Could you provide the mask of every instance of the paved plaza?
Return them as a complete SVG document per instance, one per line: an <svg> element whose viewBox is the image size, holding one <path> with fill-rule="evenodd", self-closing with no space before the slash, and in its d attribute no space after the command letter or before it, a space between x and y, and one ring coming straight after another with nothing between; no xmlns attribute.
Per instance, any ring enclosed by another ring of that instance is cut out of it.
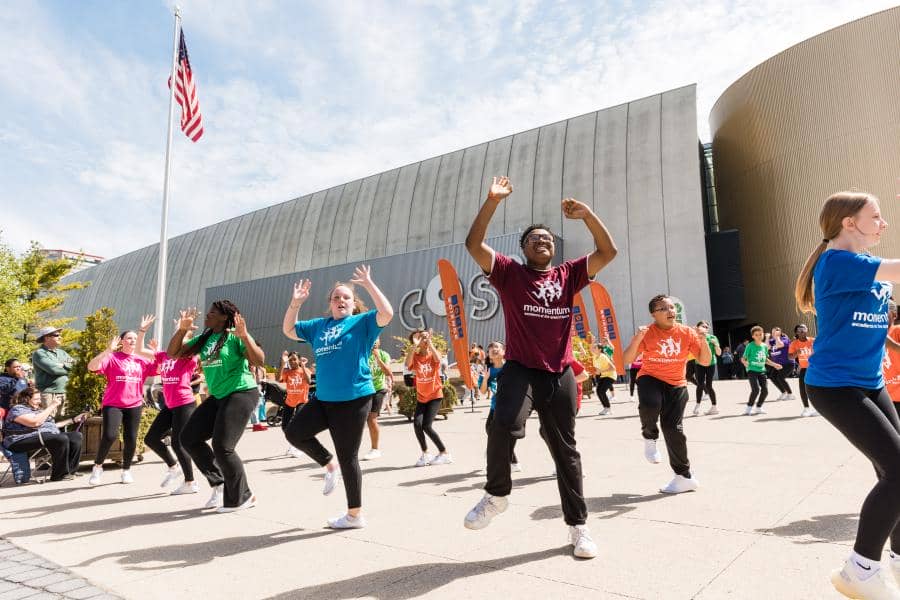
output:
<svg viewBox="0 0 900 600"><path fill-rule="evenodd" d="M600 403L588 400L578 418L577 434L584 467L590 526L601 553L589 561L572 558L551 463L534 418L516 451L525 470L515 474L509 509L482 532L463 529L463 517L483 494L486 405L461 408L434 426L454 456L453 465L413 468L419 453L411 425L402 415L382 418L382 459L364 463L363 498L367 529L336 532L324 528L326 518L341 514L345 504L342 487L329 497L322 496L322 470L308 460L282 456L287 445L280 430L245 434L239 446L258 507L224 516L199 510L210 494L204 481L198 495L170 497L160 490L164 464L149 453L133 470L136 484L120 485L117 468L107 468L104 485L89 489L86 476L72 481L0 489L0 533L10 544L0 548L0 599L55 597L49 592L14 584L8 557L30 557L44 568L82 580L83 588L132 599L223 598L399 599L414 598L629 598L679 600L838 598L827 576L844 561L855 536L858 507L874 480L873 468L822 418L799 418L801 402L769 402L767 415L741 417L747 382L717 382L721 415L684 418L693 470L701 485L700 491L671 497L657 492L672 476L666 462L653 466L644 460L636 406L619 387L612 417L596 417ZM369 449L366 433L361 454Z"/></svg>

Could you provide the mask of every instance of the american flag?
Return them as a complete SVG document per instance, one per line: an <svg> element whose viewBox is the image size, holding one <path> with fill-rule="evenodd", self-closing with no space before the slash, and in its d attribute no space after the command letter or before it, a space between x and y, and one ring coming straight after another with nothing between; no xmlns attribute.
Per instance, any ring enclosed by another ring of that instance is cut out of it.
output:
<svg viewBox="0 0 900 600"><path fill-rule="evenodd" d="M181 127L186 136L194 142L198 141L203 134L202 116L200 112L197 92L193 77L183 32L181 30L180 35L179 54L176 74L175 99L182 110Z"/></svg>

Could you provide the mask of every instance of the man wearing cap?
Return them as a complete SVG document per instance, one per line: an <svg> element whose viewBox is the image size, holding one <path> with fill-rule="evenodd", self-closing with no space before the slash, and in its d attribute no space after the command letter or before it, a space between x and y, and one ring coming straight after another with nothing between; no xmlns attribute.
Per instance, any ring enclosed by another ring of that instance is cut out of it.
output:
<svg viewBox="0 0 900 600"><path fill-rule="evenodd" d="M71 356L61 348L61 329L52 327L44 327L38 331L37 339L42 345L32 355L31 359L34 370L35 384L40 393L42 406L48 407L55 398L59 400L58 416L66 414L67 407L65 394L69 371L74 362Z"/></svg>

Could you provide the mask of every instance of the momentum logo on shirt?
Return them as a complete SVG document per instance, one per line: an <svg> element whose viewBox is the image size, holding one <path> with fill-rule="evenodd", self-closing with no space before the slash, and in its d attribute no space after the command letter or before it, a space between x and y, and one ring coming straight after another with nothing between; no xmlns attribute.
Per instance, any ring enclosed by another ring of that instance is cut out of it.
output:
<svg viewBox="0 0 900 600"><path fill-rule="evenodd" d="M560 283L556 281L547 280L543 280L538 282L537 281L538 291L532 293L537 299L542 301L545 307L549 307L550 303L562 297L562 287Z"/></svg>

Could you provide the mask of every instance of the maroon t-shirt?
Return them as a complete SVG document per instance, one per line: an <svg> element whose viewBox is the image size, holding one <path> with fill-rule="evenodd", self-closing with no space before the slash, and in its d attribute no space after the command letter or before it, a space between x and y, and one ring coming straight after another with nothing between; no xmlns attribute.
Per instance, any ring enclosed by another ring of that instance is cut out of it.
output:
<svg viewBox="0 0 900 600"><path fill-rule="evenodd" d="M495 251L493 267L488 279L499 292L505 319L506 343L506 359L515 361L529 368L559 373L574 361L571 346L572 306L575 294L589 283L587 271L587 256L564 263L544 272L528 268Z"/></svg>

